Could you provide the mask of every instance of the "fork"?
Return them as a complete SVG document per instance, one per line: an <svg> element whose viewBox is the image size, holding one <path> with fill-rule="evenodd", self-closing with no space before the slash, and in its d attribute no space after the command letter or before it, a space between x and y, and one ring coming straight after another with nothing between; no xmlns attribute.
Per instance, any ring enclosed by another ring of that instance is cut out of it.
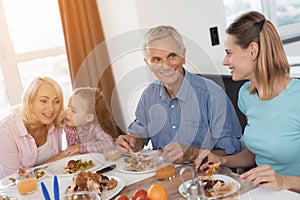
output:
<svg viewBox="0 0 300 200"><path fill-rule="evenodd" d="M132 158L136 159L140 157L139 156L140 152L134 152L131 146L129 149L129 152Z"/></svg>

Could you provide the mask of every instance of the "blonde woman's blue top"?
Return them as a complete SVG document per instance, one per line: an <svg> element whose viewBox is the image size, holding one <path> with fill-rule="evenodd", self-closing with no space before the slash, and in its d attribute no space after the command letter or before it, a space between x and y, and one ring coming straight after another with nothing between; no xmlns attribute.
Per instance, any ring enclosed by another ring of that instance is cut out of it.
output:
<svg viewBox="0 0 300 200"><path fill-rule="evenodd" d="M258 166L268 164L272 166L272 168L280 174L300 176L300 107L300 80L292 79L285 89L277 96L269 100L259 100L257 93L255 94L250 94L249 91L250 82L246 82L241 88L239 92L238 106L243 113L247 116L248 120L244 133L245 146L256 155L256 162Z"/></svg>

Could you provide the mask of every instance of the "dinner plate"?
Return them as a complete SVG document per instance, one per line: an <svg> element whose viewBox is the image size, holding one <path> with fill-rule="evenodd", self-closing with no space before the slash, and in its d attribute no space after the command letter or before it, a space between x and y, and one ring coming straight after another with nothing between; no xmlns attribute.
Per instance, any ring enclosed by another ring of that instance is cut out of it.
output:
<svg viewBox="0 0 300 200"><path fill-rule="evenodd" d="M230 192L214 197L208 197L208 199L213 199L227 196L233 194L241 188L241 186L239 182L232 178L228 176L220 174L217 174L213 175L214 180L223 180L225 184L232 183L234 184L234 186ZM184 197L187 198L185 189L184 188L184 184L187 184L191 182L191 180L189 180L181 184L178 188L179 193Z"/></svg>
<svg viewBox="0 0 300 200"><path fill-rule="evenodd" d="M103 154L99 153L91 153L87 154L83 154L69 157L58 160L50 163L46 169L45 169L47 174L51 176L57 175L58 176L67 176L74 175L74 173L72 174L67 174L63 172L64 168L66 167L68 162L71 160L76 160L81 159L83 162L92 160L94 166L86 171L92 171L104 165L105 160Z"/></svg>
<svg viewBox="0 0 300 200"><path fill-rule="evenodd" d="M125 187L125 183L126 183L125 181L120 179L120 178L113 176L109 176L108 175L109 179L113 178L118 181L118 183L116 187L112 190L104 192L101 197L102 199L103 200L109 200L113 198L115 196Z"/></svg>
<svg viewBox="0 0 300 200"><path fill-rule="evenodd" d="M157 155L157 150L146 150L144 149L138 152L142 155L149 156L153 155L153 156ZM129 157L132 155L129 153L122 153L123 156Z"/></svg>
<svg viewBox="0 0 300 200"><path fill-rule="evenodd" d="M155 170L154 166L146 170L140 171L131 171L127 170L125 166L126 166L126 162L125 162L124 158L122 158L115 164L117 165L116 168L117 171L125 173L137 174L141 174L146 173L154 172Z"/></svg>
<svg viewBox="0 0 300 200"><path fill-rule="evenodd" d="M0 189L3 189L9 187L14 187L16 186L15 182L17 174L15 173L13 174L12 174L1 179L0 182ZM43 171L45 172L43 176L37 179L39 181L46 177L47 175L46 171L45 171L44 167L41 167L40 166L32 168L33 170L36 169L39 171ZM13 178L14 180L12 180Z"/></svg>
<svg viewBox="0 0 300 200"><path fill-rule="evenodd" d="M115 176L106 176L110 179L113 178L118 182L117 186L113 189L105 192L103 192L102 197L101 195L102 200L109 200L113 198L115 196L124 188L126 183L125 180L121 180L121 179ZM62 189L63 194L67 187L69 187L71 184L72 186L72 177L68 176L70 177L60 177L60 186Z"/></svg>

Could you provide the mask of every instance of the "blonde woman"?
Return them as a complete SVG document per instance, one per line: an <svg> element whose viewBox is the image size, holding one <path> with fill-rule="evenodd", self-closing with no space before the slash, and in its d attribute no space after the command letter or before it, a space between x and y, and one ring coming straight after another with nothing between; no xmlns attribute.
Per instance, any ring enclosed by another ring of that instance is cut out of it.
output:
<svg viewBox="0 0 300 200"><path fill-rule="evenodd" d="M248 122L245 128L244 136L246 148L245 150L235 155L220 157L212 153L208 154L208 162L220 162L222 165L230 167L256 167L246 172L240 176L245 182L251 182L256 186L263 188L273 188L277 190L286 189L292 190L300 192L300 159L299 155L300 149L300 106L299 102L300 96L300 81L289 77L290 67L282 44L278 33L272 23L266 19L261 13L252 11L242 15L233 22L226 31L225 46L226 55L224 61L224 65L229 67L231 71L233 80L249 80L240 88L238 100L238 105L240 109L247 117ZM204 157L200 156L195 161L197 167L199 167ZM199 168L205 169L206 163Z"/></svg>
<svg viewBox="0 0 300 200"><path fill-rule="evenodd" d="M62 115L64 110L62 89L56 81L48 77L36 77L23 93L22 103L14 109L12 113L1 121L0 128L0 178L16 172L19 167L28 168L61 158L64 155L60 154L62 143Z"/></svg>

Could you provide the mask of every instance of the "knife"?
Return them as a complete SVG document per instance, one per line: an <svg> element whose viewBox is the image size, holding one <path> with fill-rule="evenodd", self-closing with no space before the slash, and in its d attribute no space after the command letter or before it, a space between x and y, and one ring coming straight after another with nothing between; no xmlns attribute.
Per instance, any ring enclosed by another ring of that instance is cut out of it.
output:
<svg viewBox="0 0 300 200"><path fill-rule="evenodd" d="M111 164L113 165L110 165L101 169L96 171L97 174L101 174L112 170L116 168L116 164Z"/></svg>

